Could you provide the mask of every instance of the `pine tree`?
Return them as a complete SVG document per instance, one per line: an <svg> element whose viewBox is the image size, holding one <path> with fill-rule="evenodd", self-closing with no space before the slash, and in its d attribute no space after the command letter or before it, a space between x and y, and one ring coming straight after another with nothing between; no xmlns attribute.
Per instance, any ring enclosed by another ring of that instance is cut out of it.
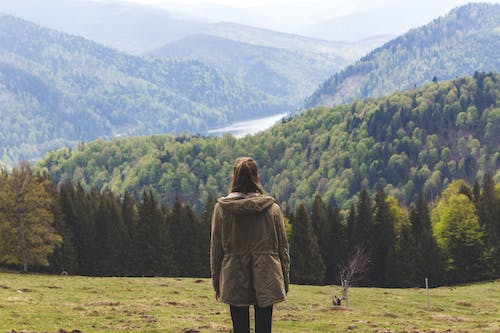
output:
<svg viewBox="0 0 500 333"><path fill-rule="evenodd" d="M295 214L292 227L291 242L291 278L293 283L306 284L319 284L324 281L325 267L320 255L316 238L314 234L311 222L304 204L300 204L297 208Z"/></svg>
<svg viewBox="0 0 500 333"><path fill-rule="evenodd" d="M328 214L326 206L319 194L316 194L313 201L311 216L311 222L313 227L313 231L315 235L318 242L319 251L323 261L326 266L329 259L329 250L330 222L328 218Z"/></svg>
<svg viewBox="0 0 500 333"><path fill-rule="evenodd" d="M477 210L480 225L485 229L485 244L492 252L492 254L488 260L488 264L493 272L497 275L500 273L500 234L498 234L500 227L500 221L497 216L498 206L498 201L495 196L495 183L491 174L487 173L484 178L482 189L479 196L479 200L477 202ZM489 277L492 278L496 275L494 273Z"/></svg>
<svg viewBox="0 0 500 333"><path fill-rule="evenodd" d="M328 285L339 281L340 268L339 267L347 255L347 242L345 228L342 223L342 219L339 207L336 205L333 207L329 206L327 212L328 219L330 223L328 238L327 255L325 261L325 281Z"/></svg>
<svg viewBox="0 0 500 333"><path fill-rule="evenodd" d="M65 272L71 274L76 274L78 271L78 260L77 251L74 242L74 231L68 223L64 214L62 206L63 204L63 198L60 190L59 192L52 181L50 188L51 195L55 198L54 202L53 211L55 219L54 224L54 228L59 235L61 235L63 241L61 246L55 249L52 255L49 256L50 270L54 273L60 273Z"/></svg>
<svg viewBox="0 0 500 333"><path fill-rule="evenodd" d="M141 275L156 276L176 276L178 273L173 246L165 214L157 202L151 189L144 189L142 199L138 206L138 217L137 230L134 236L134 260L137 265L137 274Z"/></svg>
<svg viewBox="0 0 500 333"><path fill-rule="evenodd" d="M431 219L429 209L426 201L423 192L420 192L416 205L412 205L410 212L410 221L412 234L415 241L416 250L415 263L416 267L415 278L422 284L425 278L429 278L432 284L436 285L441 283L442 275L442 264L440 252L433 235Z"/></svg>
<svg viewBox="0 0 500 333"><path fill-rule="evenodd" d="M395 218L391 213L388 205L386 201L386 196L384 190L379 190L376 194L374 201L373 214L373 231L371 243L372 244L371 261L369 267L369 278L372 283L377 286L389 286L388 282L390 281L390 261L394 255L395 237Z"/></svg>

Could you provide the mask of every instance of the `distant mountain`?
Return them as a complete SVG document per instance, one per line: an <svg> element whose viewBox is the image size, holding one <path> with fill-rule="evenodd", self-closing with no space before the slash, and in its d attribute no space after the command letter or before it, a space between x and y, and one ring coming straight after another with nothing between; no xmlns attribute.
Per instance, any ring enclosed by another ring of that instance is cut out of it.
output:
<svg viewBox="0 0 500 333"><path fill-rule="evenodd" d="M363 188L372 192L382 188L402 202L413 202L421 190L429 201L454 179L481 180L487 171L500 180L500 107L500 75L496 73L476 73L474 77L458 78L451 81L431 83L421 87L375 99L367 99L331 108L322 107L310 110L286 120L259 134L238 139L228 134L221 138L193 136L172 137L168 135L120 139L109 141L100 140L68 149L62 149L48 153L38 165L53 174L56 182L68 180L79 181L86 187L113 191L117 193L131 192L139 196L144 187L153 188L161 200L172 204L176 196L195 205L199 208L209 193L225 194L227 190L227 178L231 171L232 160L242 155L255 156L260 166L260 175L265 188L283 204L287 203L293 207L301 202L311 204L316 192L328 202L338 203L345 208L349 207L349 200Z"/></svg>
<svg viewBox="0 0 500 333"><path fill-rule="evenodd" d="M322 82L327 79L329 74L343 68L377 46L388 40L388 36L380 36L353 43L330 42L322 40L313 39L291 34L287 34L231 23L219 23L209 26L204 34L195 34L170 43L159 49L149 53L150 56L161 58L192 59L206 63L259 89L278 98L285 98L291 103L298 107L302 105L304 100L318 86L318 82Z"/></svg>
<svg viewBox="0 0 500 333"><path fill-rule="evenodd" d="M359 98L380 96L396 90L404 90L430 81L434 78L444 80L473 73L477 70L483 71L500 70L500 58L497 53L500 48L500 4L470 4L455 9L444 17L436 19L432 22L420 28L414 29L373 51L359 61L334 75L322 84L306 101L306 107L312 107L318 105L332 105L349 102Z"/></svg>
<svg viewBox="0 0 500 333"><path fill-rule="evenodd" d="M413 28L421 26L436 18L445 14L458 5L462 5L468 2L467 0L398 0L385 2L381 1L370 3L363 1L363 5L359 6L356 10L351 10L344 14L339 14L334 11L329 15L338 14L324 19L318 19L297 31L301 35L319 38L326 40L349 41L356 41L376 35L391 35L396 36L401 35Z"/></svg>
<svg viewBox="0 0 500 333"><path fill-rule="evenodd" d="M182 15L153 7L141 5L130 2L112 2L73 0L2 0L0 4L0 12L10 14L30 21L43 26L67 33L84 37L94 41L119 50L138 55L158 48L169 42L203 30L208 26L206 22L191 20Z"/></svg>
<svg viewBox="0 0 500 333"><path fill-rule="evenodd" d="M226 124L231 121L289 111L293 106L285 100L279 100L218 71L214 68L196 61L145 59L121 53L85 39L50 30L8 15L0 15L0 130L0 162L11 164L23 159L32 159L55 147L103 137L109 138L126 135L141 135L157 133L205 132L208 128Z"/></svg>

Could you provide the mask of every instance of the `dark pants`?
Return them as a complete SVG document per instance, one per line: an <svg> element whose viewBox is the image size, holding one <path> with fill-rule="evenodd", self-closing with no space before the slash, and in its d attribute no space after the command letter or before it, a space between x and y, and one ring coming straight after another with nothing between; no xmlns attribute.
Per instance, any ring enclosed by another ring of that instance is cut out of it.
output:
<svg viewBox="0 0 500 333"><path fill-rule="evenodd" d="M240 307L232 306L231 304L230 308L233 325L233 329L234 333L250 333L249 311L249 306ZM272 323L272 316L273 306L266 307L262 308L256 305L254 306L255 312L255 333L271 333Z"/></svg>

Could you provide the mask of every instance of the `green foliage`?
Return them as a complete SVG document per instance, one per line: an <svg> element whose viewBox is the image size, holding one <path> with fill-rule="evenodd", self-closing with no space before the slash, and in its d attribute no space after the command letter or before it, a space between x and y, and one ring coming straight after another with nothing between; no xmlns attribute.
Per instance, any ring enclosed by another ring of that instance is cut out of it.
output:
<svg viewBox="0 0 500 333"><path fill-rule="evenodd" d="M500 66L497 51L500 47L500 40L498 36L498 23L500 19L500 5L494 4L477 3L467 5L454 9L447 15L419 28L414 29L376 49L354 64L335 74L321 85L306 101L306 106L311 107L319 105L335 105L353 101L360 98L381 96L397 90L406 90L430 81L437 83L438 80L448 80L458 76L469 75L475 71L500 71ZM462 100L452 93L447 98L451 110L460 108ZM473 115L464 113L459 118L459 123L475 121Z"/></svg>
<svg viewBox="0 0 500 333"><path fill-rule="evenodd" d="M208 129L241 119L283 112L293 107L287 100L280 100L244 82L200 62L191 60L182 61L150 59L131 56L86 40L47 29L11 16L0 14L0 92L3 97L0 113L0 163L12 166L23 160L32 160L57 147L70 146L78 142L104 138L161 133L204 132Z"/></svg>
<svg viewBox="0 0 500 333"><path fill-rule="evenodd" d="M305 206L302 204L297 207L292 223L292 228L290 244L291 270L291 282L301 284L319 284L323 282L325 271L325 267L319 249L316 235L313 230L313 227Z"/></svg>
<svg viewBox="0 0 500 333"><path fill-rule="evenodd" d="M29 164L23 163L17 167L10 173L4 170L0 170L0 263L19 264L24 272L28 272L28 265L34 265L49 266L48 257L62 242L61 236L57 234L53 227L54 221L54 199L51 194L53 185L51 179L45 175L35 173Z"/></svg>
<svg viewBox="0 0 500 333"><path fill-rule="evenodd" d="M445 269L448 274L448 279L454 282L461 282L484 278L490 274L487 267L488 260L492 253L491 249L484 244L484 228L480 225L474 204L468 196L460 192L461 184L458 182L453 182L447 187L432 213L433 232L441 251L445 261Z"/></svg>
<svg viewBox="0 0 500 333"><path fill-rule="evenodd" d="M191 136L174 137L166 135L113 140L108 142L101 140L51 152L38 165L49 171L57 182L68 180L79 181L88 188L110 189L119 195L129 191L137 197L145 186L153 187L161 202L172 205L176 194L184 201L188 202L199 212L208 193L225 194L233 160L239 156L251 155L258 161L261 179L266 189L278 198L278 202L295 207L300 200L311 206L315 193L321 193L325 202L337 202L343 208L349 207L350 201L363 187L370 189L384 189L388 194L407 204L416 200L422 190L426 201L437 196L452 179L462 178L472 183L488 170L498 170L500 166L500 142L487 134L488 121L495 121L489 114L499 105L500 91L500 75L478 73L472 78L459 78L449 82L433 83L423 87L377 99L371 99L333 108L316 108L287 120L260 134L239 139L226 134L223 138ZM461 110L475 109L478 118L470 124L456 126L457 110L453 112L445 101L451 91L458 91L456 98L461 101ZM481 99L477 96L491 96Z"/></svg>

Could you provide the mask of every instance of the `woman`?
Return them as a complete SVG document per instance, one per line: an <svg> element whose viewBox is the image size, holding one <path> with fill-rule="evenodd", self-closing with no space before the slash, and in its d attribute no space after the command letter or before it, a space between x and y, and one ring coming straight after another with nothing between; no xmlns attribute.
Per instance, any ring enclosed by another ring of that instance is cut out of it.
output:
<svg viewBox="0 0 500 333"><path fill-rule="evenodd" d="M234 333L250 333L249 316L249 306L254 304L255 314L255 333L271 333L273 304L284 301L288 290L290 257L281 209L272 197L263 194L255 161L247 156L235 161L229 195L219 199L215 206L212 219L211 244L211 270L216 299L230 305Z"/></svg>

